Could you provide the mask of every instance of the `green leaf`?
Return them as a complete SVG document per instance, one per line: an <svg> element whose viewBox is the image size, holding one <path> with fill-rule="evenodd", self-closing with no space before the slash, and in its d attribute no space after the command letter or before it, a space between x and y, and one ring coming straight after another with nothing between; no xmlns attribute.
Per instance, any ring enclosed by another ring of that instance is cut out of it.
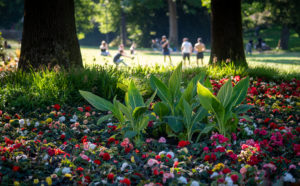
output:
<svg viewBox="0 0 300 186"><path fill-rule="evenodd" d="M195 123L200 121L206 116L207 116L208 113L207 110L205 110L202 106L201 109L200 107L194 116L193 115L193 119L192 123Z"/></svg>
<svg viewBox="0 0 300 186"><path fill-rule="evenodd" d="M145 106L142 95L141 95L139 91L134 84L134 83L132 80L129 85L128 92L127 91L128 99L129 103L133 110L134 109L137 107L141 106Z"/></svg>
<svg viewBox="0 0 300 186"><path fill-rule="evenodd" d="M170 105L170 106L172 105L171 102L172 104L171 98L171 94L168 88L167 87L167 86L154 76L152 75L150 78L150 84L153 90L157 90L157 93L159 97L162 101L164 101Z"/></svg>
<svg viewBox="0 0 300 186"><path fill-rule="evenodd" d="M125 135L123 136L126 138L132 138L136 136L137 134L137 132L133 131L126 131Z"/></svg>
<svg viewBox="0 0 300 186"><path fill-rule="evenodd" d="M97 109L103 111L112 111L114 107L113 108L113 104L106 100L90 92L79 90L80 93L84 98L86 100Z"/></svg>
<svg viewBox="0 0 300 186"><path fill-rule="evenodd" d="M230 110L233 106L234 107L240 104L245 98L246 97L249 85L249 77L247 77L243 79L238 82L233 88L233 92L230 106Z"/></svg>
<svg viewBox="0 0 300 186"><path fill-rule="evenodd" d="M201 104L206 110L211 111L215 114L218 120L218 122L223 122L224 118L225 110L223 106L217 98L205 87L202 84L198 83L197 88L197 92L200 99L199 100Z"/></svg>
<svg viewBox="0 0 300 186"><path fill-rule="evenodd" d="M120 102L116 100L116 97L114 97L113 101L114 109L112 111L114 115L119 121L119 123L120 121L123 125L125 121L122 111L120 109L120 105L118 104L122 104Z"/></svg>
<svg viewBox="0 0 300 186"><path fill-rule="evenodd" d="M231 79L230 77L227 82L222 86L218 93L217 97L223 105L226 108L229 103L231 100L233 89Z"/></svg>
<svg viewBox="0 0 300 186"><path fill-rule="evenodd" d="M167 119L167 123L170 128L176 133L178 133L182 131L183 131L183 127L182 118L173 116L164 116L166 117L163 117Z"/></svg>
<svg viewBox="0 0 300 186"><path fill-rule="evenodd" d="M236 114L240 114L244 113L253 108L253 106L248 104L244 104L240 105L234 109L234 111Z"/></svg>
<svg viewBox="0 0 300 186"><path fill-rule="evenodd" d="M201 132L201 134L208 134L215 126L215 124L209 124L205 126L205 127Z"/></svg>
<svg viewBox="0 0 300 186"><path fill-rule="evenodd" d="M204 83L205 88L206 87L211 91L213 91L213 87L211 83L209 78L206 78L205 82Z"/></svg>
<svg viewBox="0 0 300 186"><path fill-rule="evenodd" d="M169 114L169 109L167 105L162 102L159 102L155 104L153 109L156 114L161 118L162 118L167 115Z"/></svg>
<svg viewBox="0 0 300 186"><path fill-rule="evenodd" d="M137 107L133 110L133 114L132 114L134 119L137 119L147 111L147 107L143 106L141 107Z"/></svg>
<svg viewBox="0 0 300 186"><path fill-rule="evenodd" d="M132 109L127 107L120 102L118 101L116 101L116 104L119 110L123 113L124 113L125 116L127 120L132 120L132 114L131 113Z"/></svg>
<svg viewBox="0 0 300 186"><path fill-rule="evenodd" d="M183 107L182 111L184 115L183 121L184 120L186 125L188 125L185 127L189 127L190 124L191 126L192 114L192 109L190 105L188 104L186 100L183 100Z"/></svg>
<svg viewBox="0 0 300 186"><path fill-rule="evenodd" d="M172 74L169 80L169 89L172 96L172 100L174 100L180 93L180 89L182 78L182 63L180 63L176 68L174 72Z"/></svg>
<svg viewBox="0 0 300 186"><path fill-rule="evenodd" d="M153 101L157 93L157 90L155 90L155 91L150 98L146 101L145 105L148 107L150 106L150 105Z"/></svg>
<svg viewBox="0 0 300 186"><path fill-rule="evenodd" d="M109 115L106 115L98 119L97 124L97 125L101 125L103 122L108 120L112 118L114 116L111 114L107 114Z"/></svg>

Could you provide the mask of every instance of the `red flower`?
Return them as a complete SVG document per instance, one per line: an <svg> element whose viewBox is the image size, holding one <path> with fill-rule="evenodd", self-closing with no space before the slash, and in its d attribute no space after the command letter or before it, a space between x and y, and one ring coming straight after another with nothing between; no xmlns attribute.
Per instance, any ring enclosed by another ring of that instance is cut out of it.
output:
<svg viewBox="0 0 300 186"><path fill-rule="evenodd" d="M212 161L216 161L217 159L216 155L213 153L211 155L211 159Z"/></svg>
<svg viewBox="0 0 300 186"><path fill-rule="evenodd" d="M101 163L101 161L99 160L94 160L94 163L98 165L102 164Z"/></svg>
<svg viewBox="0 0 300 186"><path fill-rule="evenodd" d="M210 159L210 155L205 155L204 160L205 161L209 161Z"/></svg>
<svg viewBox="0 0 300 186"><path fill-rule="evenodd" d="M222 172L225 174L230 173L232 171L228 168L224 168Z"/></svg>
<svg viewBox="0 0 300 186"><path fill-rule="evenodd" d="M75 170L79 171L83 171L85 169L81 167L79 167Z"/></svg>
<svg viewBox="0 0 300 186"><path fill-rule="evenodd" d="M20 167L18 166L13 166L12 170L15 172L18 172L20 169Z"/></svg>
<svg viewBox="0 0 300 186"><path fill-rule="evenodd" d="M49 148L48 151L48 155L50 156L54 156L55 154L55 149L53 149Z"/></svg>
<svg viewBox="0 0 300 186"><path fill-rule="evenodd" d="M190 144L190 142L188 141L179 141L178 146L178 147L182 148Z"/></svg>
<svg viewBox="0 0 300 186"><path fill-rule="evenodd" d="M108 180L113 181L114 177L114 174L113 173L109 173L107 176Z"/></svg>
<svg viewBox="0 0 300 186"><path fill-rule="evenodd" d="M240 76L236 76L232 79L235 79L233 80L237 82L240 81Z"/></svg>
<svg viewBox="0 0 300 186"><path fill-rule="evenodd" d="M61 140L65 139L65 135L63 133L60 137L60 139L63 139Z"/></svg>
<svg viewBox="0 0 300 186"><path fill-rule="evenodd" d="M90 106L86 106L85 109L85 111L89 112L90 110L91 112L91 107Z"/></svg>
<svg viewBox="0 0 300 186"><path fill-rule="evenodd" d="M148 127L152 127L154 122L153 121L149 121L148 123Z"/></svg>
<svg viewBox="0 0 300 186"><path fill-rule="evenodd" d="M264 123L268 123L270 120L270 118L266 118L264 121Z"/></svg>
<svg viewBox="0 0 300 186"><path fill-rule="evenodd" d="M238 175L234 174L230 176L232 177L231 178L233 182L237 182L238 180Z"/></svg>
<svg viewBox="0 0 300 186"><path fill-rule="evenodd" d="M108 144L109 145L115 141L115 138L111 137L108 139L107 145Z"/></svg>
<svg viewBox="0 0 300 186"><path fill-rule="evenodd" d="M169 157L167 158L172 159L172 156L169 154L167 154L166 157Z"/></svg>
<svg viewBox="0 0 300 186"><path fill-rule="evenodd" d="M156 168L153 172L154 175L159 175L159 173L157 169Z"/></svg>
<svg viewBox="0 0 300 186"><path fill-rule="evenodd" d="M52 107L58 111L60 110L61 106L58 104L56 104Z"/></svg>
<svg viewBox="0 0 300 186"><path fill-rule="evenodd" d="M160 155L156 155L155 158L156 160L160 160L161 159Z"/></svg>
<svg viewBox="0 0 300 186"><path fill-rule="evenodd" d="M129 179L125 178L122 180L120 180L120 183L122 183L128 186L131 185L131 181Z"/></svg>
<svg viewBox="0 0 300 186"><path fill-rule="evenodd" d="M109 153L104 153L102 156L103 160L106 161L110 160L111 157L110 157Z"/></svg>

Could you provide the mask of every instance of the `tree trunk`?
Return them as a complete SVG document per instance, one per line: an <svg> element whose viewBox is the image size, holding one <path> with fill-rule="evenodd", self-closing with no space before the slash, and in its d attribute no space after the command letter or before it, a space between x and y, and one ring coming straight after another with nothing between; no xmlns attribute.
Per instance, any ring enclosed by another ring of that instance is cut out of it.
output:
<svg viewBox="0 0 300 186"><path fill-rule="evenodd" d="M288 46L289 38L290 34L289 29L287 25L283 25L281 32L281 37L278 43L278 46L277 46L279 49L288 50Z"/></svg>
<svg viewBox="0 0 300 186"><path fill-rule="evenodd" d="M74 66L83 67L80 49L76 33L74 10L74 0L25 0L24 5L24 22L21 46L21 54L19 64L19 69L27 70L31 68L36 69L47 66L51 68L57 65L67 69Z"/></svg>
<svg viewBox="0 0 300 186"><path fill-rule="evenodd" d="M243 42L242 29L241 4L241 0L211 0L211 19L212 41L210 61L211 64L215 62L219 64L223 61L231 61L237 66L248 66L245 58Z"/></svg>
<svg viewBox="0 0 300 186"><path fill-rule="evenodd" d="M127 37L126 26L126 19L124 11L122 7L121 8L121 41L124 46L126 46L127 42L126 44Z"/></svg>
<svg viewBox="0 0 300 186"><path fill-rule="evenodd" d="M174 0L168 0L169 14L169 42L171 47L177 47L178 45L178 33L177 18L176 1Z"/></svg>

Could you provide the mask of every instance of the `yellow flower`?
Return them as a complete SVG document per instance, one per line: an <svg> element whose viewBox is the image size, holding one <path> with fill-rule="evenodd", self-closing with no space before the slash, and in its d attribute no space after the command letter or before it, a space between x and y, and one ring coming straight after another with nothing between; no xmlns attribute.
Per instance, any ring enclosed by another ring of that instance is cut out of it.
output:
<svg viewBox="0 0 300 186"><path fill-rule="evenodd" d="M134 156L131 156L131 162L134 163L135 163L135 161Z"/></svg>
<svg viewBox="0 0 300 186"><path fill-rule="evenodd" d="M52 118L47 118L46 121L46 123L51 123L52 122Z"/></svg>
<svg viewBox="0 0 300 186"><path fill-rule="evenodd" d="M14 186L20 186L20 183L18 181L14 181Z"/></svg>
<svg viewBox="0 0 300 186"><path fill-rule="evenodd" d="M67 172L64 176L68 178L71 178L72 176L72 175L68 173Z"/></svg>
<svg viewBox="0 0 300 186"><path fill-rule="evenodd" d="M215 165L212 171L214 172L220 170L224 168L226 166L222 163L219 163Z"/></svg>
<svg viewBox="0 0 300 186"><path fill-rule="evenodd" d="M244 166L244 167L248 169L249 168L251 168L251 165L247 164Z"/></svg>
<svg viewBox="0 0 300 186"><path fill-rule="evenodd" d="M234 152L232 150L228 150L226 151L227 153Z"/></svg>
<svg viewBox="0 0 300 186"><path fill-rule="evenodd" d="M10 122L8 123L13 123L15 121L12 119L8 121Z"/></svg>
<svg viewBox="0 0 300 186"><path fill-rule="evenodd" d="M38 184L39 183L39 179L34 179L34 184Z"/></svg>
<svg viewBox="0 0 300 186"><path fill-rule="evenodd" d="M48 185L52 185L52 181L51 177L47 177L46 180L46 181Z"/></svg>

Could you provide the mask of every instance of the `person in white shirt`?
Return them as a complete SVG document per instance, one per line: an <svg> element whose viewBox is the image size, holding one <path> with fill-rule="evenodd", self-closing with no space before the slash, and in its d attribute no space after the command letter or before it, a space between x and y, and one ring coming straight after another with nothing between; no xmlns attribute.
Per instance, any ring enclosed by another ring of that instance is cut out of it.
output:
<svg viewBox="0 0 300 186"><path fill-rule="evenodd" d="M183 57L184 65L186 64L186 58L188 59L189 63L190 66L190 56L193 50L192 44L188 41L188 38L184 38L183 41L181 48L182 53Z"/></svg>

